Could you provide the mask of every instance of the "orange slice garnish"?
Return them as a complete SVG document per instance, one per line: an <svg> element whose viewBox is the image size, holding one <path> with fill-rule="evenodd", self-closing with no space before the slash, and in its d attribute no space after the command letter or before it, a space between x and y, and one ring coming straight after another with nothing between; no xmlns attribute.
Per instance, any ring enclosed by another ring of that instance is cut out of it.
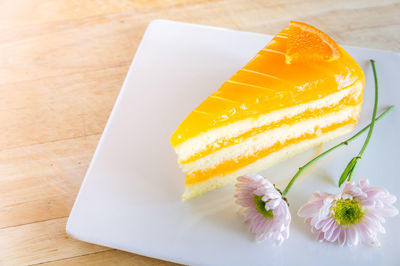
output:
<svg viewBox="0 0 400 266"><path fill-rule="evenodd" d="M326 34L318 29L310 25L301 22L291 21L289 27L288 33L287 48L285 56L286 56L286 63L289 64L298 62L315 61L333 61L340 57L340 48L336 42Z"/></svg>

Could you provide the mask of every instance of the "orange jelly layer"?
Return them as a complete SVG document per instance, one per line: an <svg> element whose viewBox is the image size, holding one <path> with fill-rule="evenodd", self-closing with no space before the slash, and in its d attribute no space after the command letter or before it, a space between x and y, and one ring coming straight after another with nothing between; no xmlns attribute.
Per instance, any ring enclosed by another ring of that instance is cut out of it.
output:
<svg viewBox="0 0 400 266"><path fill-rule="evenodd" d="M260 159L291 145L310 139L317 138L321 133L308 133L296 138L290 139L282 143L278 141L274 145L262 150L260 150L249 156L227 160L218 165L214 168L212 168L202 171L197 171L186 175L186 180L185 185L191 185L197 183L202 182L210 178L217 176L224 176L241 168L251 164ZM321 129L322 134L338 129L346 125L353 124L357 123L355 119L350 119L345 121L338 123L333 124L327 127Z"/></svg>
<svg viewBox="0 0 400 266"><path fill-rule="evenodd" d="M288 118L283 119L279 121L252 129L238 136L232 138L226 139L220 139L213 143L208 145L201 151L195 154L186 160L180 160L179 163L184 164L189 163L195 161L212 153L227 147L233 145L240 143L249 138L266 131L275 129L280 127L286 125L290 126L305 120L322 117L323 116L337 112L347 107L355 106L361 103L362 99L361 97L355 99L350 95L342 100L339 104L332 106L324 107L319 109L313 110L308 110L295 116Z"/></svg>
<svg viewBox="0 0 400 266"><path fill-rule="evenodd" d="M324 98L349 86L357 81L364 81L364 76L361 68L347 52L341 49L341 56L336 60L328 62L313 62L289 64L285 64L286 40L285 36L287 29L279 34L246 65L220 87L220 89L211 95L187 116L185 120L181 123L171 137L171 142L173 147L177 146L187 140L207 131L241 120L249 118L254 118L273 111L290 107Z"/></svg>

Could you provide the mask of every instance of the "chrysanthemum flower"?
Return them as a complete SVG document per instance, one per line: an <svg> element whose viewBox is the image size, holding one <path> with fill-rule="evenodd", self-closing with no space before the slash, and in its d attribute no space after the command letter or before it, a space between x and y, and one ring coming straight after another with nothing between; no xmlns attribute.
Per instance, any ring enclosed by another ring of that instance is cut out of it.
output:
<svg viewBox="0 0 400 266"><path fill-rule="evenodd" d="M311 226L311 231L317 235L318 240L333 242L338 241L340 245L355 246L362 243L376 246L380 245L377 236L378 232L385 233L385 229L382 225L385 221L384 217L388 217L398 215L398 210L392 205L396 201L396 197L392 195L383 188L369 185L368 179L361 179L355 187L354 182L347 182L344 187L342 192L338 194L322 193L314 193L313 197L303 206L298 210L298 216L306 218L305 222Z"/></svg>
<svg viewBox="0 0 400 266"><path fill-rule="evenodd" d="M236 192L235 197L237 198L236 203L243 207L243 212L246 220L250 225L250 231L256 234L256 241L261 242L267 239L271 240L276 245L280 245L283 241L289 237L289 228L291 217L287 203L282 197L281 193L266 179L259 175L247 175L238 178L238 182L236 185Z"/></svg>

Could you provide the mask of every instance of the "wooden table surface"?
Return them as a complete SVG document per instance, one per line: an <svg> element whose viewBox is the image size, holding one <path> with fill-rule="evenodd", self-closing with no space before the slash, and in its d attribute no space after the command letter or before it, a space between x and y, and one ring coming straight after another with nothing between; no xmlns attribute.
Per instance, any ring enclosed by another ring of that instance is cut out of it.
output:
<svg viewBox="0 0 400 266"><path fill-rule="evenodd" d="M288 20L298 20L310 23L326 31L339 43L351 45L400 51L400 0L337 0L279 0L261 1L233 0L194 1L175 0L157 1L138 0L0 0L0 265L38 264L51 265L170 264L165 262L74 240L65 234L65 226L69 213L113 105L133 57L147 25L151 20L162 18L271 34L275 34L288 24Z"/></svg>

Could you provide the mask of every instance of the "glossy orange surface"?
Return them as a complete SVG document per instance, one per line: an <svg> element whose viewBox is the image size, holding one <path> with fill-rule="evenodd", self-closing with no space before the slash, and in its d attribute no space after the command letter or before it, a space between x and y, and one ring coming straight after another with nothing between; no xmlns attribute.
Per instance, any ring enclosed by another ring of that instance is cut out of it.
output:
<svg viewBox="0 0 400 266"><path fill-rule="evenodd" d="M186 185L194 184L200 182L204 181L212 177L219 176L223 176L235 171L254 162L258 161L257 160L267 156L272 153L277 152L288 146L301 142L306 140L315 138L322 134L329 132L349 124L355 124L357 120L350 119L339 123L336 123L324 128L320 128L320 132L311 134L309 133L302 135L301 137L290 139L284 142L279 142L279 141L272 146L265 149L260 150L249 156L227 160L218 165L214 168L207 169L202 171L197 171L186 175Z"/></svg>
<svg viewBox="0 0 400 266"><path fill-rule="evenodd" d="M249 118L255 118L261 115L277 110L316 100L322 98L345 88L360 80L364 81L363 71L353 58L339 46L340 55L335 61L319 62L312 61L287 64L285 58L287 42L289 31L285 29L273 38L269 44L263 49L246 65L221 86L219 90L212 94L199 106L192 111L178 127L171 137L171 142L174 147L191 138L215 128L221 127L234 122Z"/></svg>

